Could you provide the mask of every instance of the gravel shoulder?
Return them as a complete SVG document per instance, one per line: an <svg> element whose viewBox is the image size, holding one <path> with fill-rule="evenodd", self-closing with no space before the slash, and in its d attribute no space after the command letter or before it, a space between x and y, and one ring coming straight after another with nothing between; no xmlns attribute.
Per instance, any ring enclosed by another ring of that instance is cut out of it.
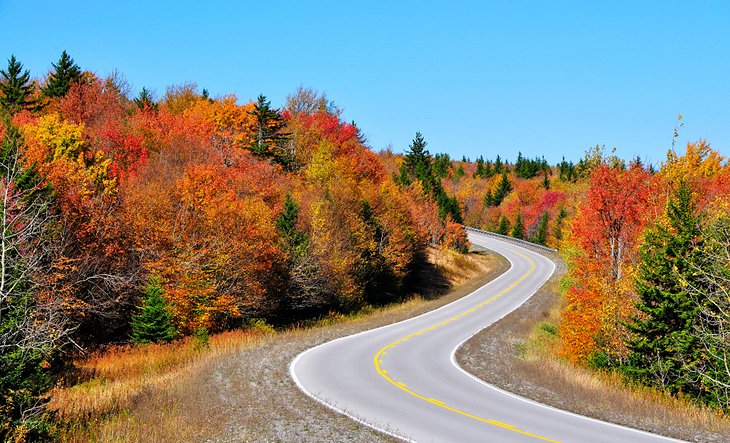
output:
<svg viewBox="0 0 730 443"><path fill-rule="evenodd" d="M389 437L360 424L317 403L300 391L289 376L289 365L296 355L309 348L334 339L406 319L437 308L472 292L504 272L509 266L508 262L495 254L482 252L482 271L479 276L465 281L443 295L426 300L420 299L385 308L371 314L325 326L291 331L276 334L264 344L234 355L220 357L200 370L201 376L194 392L187 394L205 401L182 401L186 404L197 404L210 418L210 428L215 431L207 435L199 435L197 439L213 442L236 442L245 441L268 442L322 442L360 442L395 441Z"/></svg>

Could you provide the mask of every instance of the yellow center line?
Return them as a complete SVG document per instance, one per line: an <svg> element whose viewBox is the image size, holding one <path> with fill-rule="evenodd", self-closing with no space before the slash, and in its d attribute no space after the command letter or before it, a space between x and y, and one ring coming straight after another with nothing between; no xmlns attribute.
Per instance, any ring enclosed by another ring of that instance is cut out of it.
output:
<svg viewBox="0 0 730 443"><path fill-rule="evenodd" d="M528 260L531 264L530 270L516 281L502 291L476 306L436 325L423 329L404 337L384 346L374 357L374 362L377 372L389 382L401 390L415 397L434 405L466 417L491 425L537 439L555 443L559 443L558 441L522 430L514 426L505 423L490 419L486 419L449 406L443 402L420 394L410 389L403 382L397 382L389 376L385 370L381 368L382 362L382 358L388 349L394 348L399 344L428 331L432 331L479 310L496 300L511 290L533 273L536 267L536 263L527 256L516 251L511 251Z"/></svg>

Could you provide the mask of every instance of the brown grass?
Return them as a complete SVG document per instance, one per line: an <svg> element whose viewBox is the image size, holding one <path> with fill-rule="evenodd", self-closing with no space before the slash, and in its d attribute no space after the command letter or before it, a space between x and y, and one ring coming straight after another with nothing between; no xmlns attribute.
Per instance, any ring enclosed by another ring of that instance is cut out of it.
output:
<svg viewBox="0 0 730 443"><path fill-rule="evenodd" d="M522 362L521 366L538 379L551 380L550 385L563 387L559 390L563 396L573 396L565 399L576 412L611 420L611 411L620 412L621 415L633 417L655 432L662 428L666 435L699 441L715 440L711 434L730 435L730 421L727 416L684 398L677 398L656 389L631 384L624 377L617 373L597 370L576 365L557 356L560 342L557 330L561 306L557 305L550 310L548 318L536 323L531 332L518 350ZM710 433L702 437L697 434L704 432Z"/></svg>
<svg viewBox="0 0 730 443"><path fill-rule="evenodd" d="M218 369L239 355L266 355L265 348L290 343L312 341L312 334L328 338L341 333L338 325L352 323L353 327L367 329L371 318L386 321L396 321L422 309L431 309L440 303L434 300L427 301L417 295L401 304L373 309L365 309L355 315L344 316L334 314L305 328L298 327L277 333L261 322L245 330L232 331L210 336L210 347L203 347L189 338L170 344L113 347L73 363L81 381L71 387L56 387L50 394L50 409L55 411L62 425L60 440L71 442L93 441L114 442L162 442L204 440L224 426L231 407L227 398L210 398L212 394L203 387L205 383L230 384ZM482 254L460 255L429 249L430 262L434 265L430 270L446 281L446 286L456 285L476 278L495 266L495 257ZM289 385L280 387L274 398L256 398L256 389L246 394L244 405L249 402L259 408L267 402L281 410L280 402L297 393ZM262 428L261 423L243 421L242 426L254 429ZM269 364L262 356L258 366ZM255 385L257 380L249 380L244 385ZM260 437L269 441L271 435Z"/></svg>

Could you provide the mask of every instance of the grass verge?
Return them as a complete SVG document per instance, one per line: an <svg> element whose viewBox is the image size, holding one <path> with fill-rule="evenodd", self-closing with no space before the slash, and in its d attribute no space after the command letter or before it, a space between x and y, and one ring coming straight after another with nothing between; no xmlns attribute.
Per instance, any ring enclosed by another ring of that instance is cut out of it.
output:
<svg viewBox="0 0 730 443"><path fill-rule="evenodd" d="M388 438L315 404L297 389L288 376L287 365L295 355L311 346L342 336L401 320L435 308L469 293L506 269L506 261L492 254L478 253L459 255L433 250L428 252L430 265L416 278L429 288L437 287L441 294L418 291L407 301L383 307L370 308L348 315L332 315L310 324L278 331L259 323L245 330L233 331L211 336L209 347L201 346L192 338L165 345L112 347L75 363L78 382L72 386L55 388L50 395L50 408L55 411L62 425L60 440L70 442L95 441L108 442L237 441L388 441Z"/></svg>

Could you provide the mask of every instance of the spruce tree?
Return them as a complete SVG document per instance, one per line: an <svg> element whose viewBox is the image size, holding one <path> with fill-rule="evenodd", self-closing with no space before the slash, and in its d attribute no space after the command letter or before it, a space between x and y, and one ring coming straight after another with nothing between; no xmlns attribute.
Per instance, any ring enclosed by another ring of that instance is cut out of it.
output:
<svg viewBox="0 0 730 443"><path fill-rule="evenodd" d="M272 107L269 101L263 95L259 95L253 111L249 112L256 119L255 136L248 148L254 155L271 160L282 165L285 169L289 169L293 164L294 159L290 158L284 150L283 145L289 138L290 134L284 131L286 124L278 109Z"/></svg>
<svg viewBox="0 0 730 443"><path fill-rule="evenodd" d="M549 214L546 210L541 216L539 222L537 231L533 242L544 246L547 242L548 231L549 219Z"/></svg>
<svg viewBox="0 0 730 443"><path fill-rule="evenodd" d="M287 194L285 200L283 211L277 219L276 222L277 229L287 250L294 256L302 256L306 254L309 246L306 233L298 228L297 223L299 213L299 209L297 204L290 194Z"/></svg>
<svg viewBox="0 0 730 443"><path fill-rule="evenodd" d="M35 105L35 101L31 99L34 87L34 83L30 78L30 74L28 70L23 71L23 65L16 59L13 54L8 61L8 66L7 70L0 70L0 74L3 78L0 82L0 107L6 112L13 115L22 110L31 108Z"/></svg>
<svg viewBox="0 0 730 443"><path fill-rule="evenodd" d="M53 64L54 71L49 76L46 85L42 90L44 94L49 97L61 97L66 95L72 83L78 81L81 75L81 70L71 57L70 57L64 49L58 62Z"/></svg>
<svg viewBox="0 0 730 443"><path fill-rule="evenodd" d="M499 206L512 189L512 185L508 178L506 170L503 170L501 177L496 190L493 195L492 201L494 206Z"/></svg>
<svg viewBox="0 0 730 443"><path fill-rule="evenodd" d="M509 222L506 216L503 215L500 220L496 233L503 235L508 235L510 226Z"/></svg>
<svg viewBox="0 0 730 443"><path fill-rule="evenodd" d="M158 107L157 103L155 103L154 98L151 92L145 87L143 87L140 92L138 96L134 98L134 102L139 109L151 109L157 111Z"/></svg>
<svg viewBox="0 0 730 443"><path fill-rule="evenodd" d="M132 339L137 343L146 343L169 342L175 338L176 331L172 321L172 316L167 305L166 301L163 297L163 292L160 279L156 277L151 279L146 289L146 297L139 308L138 313L132 316Z"/></svg>
<svg viewBox="0 0 730 443"><path fill-rule="evenodd" d="M522 217L520 213L518 213L516 218L515 223L510 234L513 238L520 239L524 239L524 223Z"/></svg>
<svg viewBox="0 0 730 443"><path fill-rule="evenodd" d="M673 393L682 392L689 393L693 391L691 380L692 366L701 359L693 333L700 309L687 291L693 284L695 273L691 265L703 242L700 227L700 217L696 215L690 187L683 182L666 207L667 226L660 224L646 233L645 240L640 252L641 256L636 284L639 301L637 306L642 315L635 318L628 324L633 336L629 343L630 354L626 371L628 375L641 382L664 388Z"/></svg>

